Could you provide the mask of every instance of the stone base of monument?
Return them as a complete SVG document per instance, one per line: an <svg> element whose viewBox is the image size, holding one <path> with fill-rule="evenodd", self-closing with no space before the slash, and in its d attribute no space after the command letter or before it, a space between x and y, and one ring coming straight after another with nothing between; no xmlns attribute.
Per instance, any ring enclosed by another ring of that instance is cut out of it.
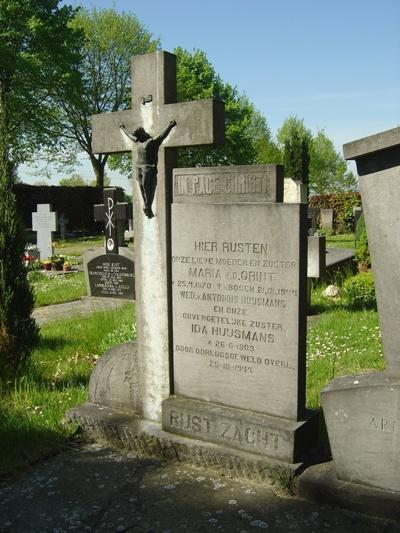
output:
<svg viewBox="0 0 400 533"><path fill-rule="evenodd" d="M130 342L109 349L99 360L90 378L88 403L69 410L66 416L69 422L77 422L87 437L97 441L105 441L114 446L132 450L143 456L152 456L215 468L222 474L262 480L275 477L283 468L288 472L299 473L304 469L314 451L309 447L316 442L318 417L312 416L305 422L293 422L257 413L207 404L199 401L172 397L163 403L164 427L159 423L141 419L136 413L141 411L141 393L137 375L138 362L135 342ZM201 424L213 433L207 440L195 430ZM304 450L308 450L309 456L305 456Z"/></svg>
<svg viewBox="0 0 400 533"><path fill-rule="evenodd" d="M335 468L334 462L331 461L326 463L314 465L306 469L297 480L297 492L298 496L325 505L333 505L356 512L392 520L398 523L400 520L400 493L367 486L361 484L349 482L338 479ZM359 450L355 445L353 450Z"/></svg>
<svg viewBox="0 0 400 533"><path fill-rule="evenodd" d="M315 412L309 412L306 421L294 421L264 414L187 398L171 397L163 402L163 415L162 428L168 432L217 444L265 456L294 464L302 461L307 453L316 443L318 431L318 418Z"/></svg>
<svg viewBox="0 0 400 533"><path fill-rule="evenodd" d="M339 479L387 490L400 492L400 378L391 376L384 371L356 376L345 376L335 379L320 393L331 447L332 455L335 459L335 470ZM371 460L372 457L376 457L379 449L379 459Z"/></svg>
<svg viewBox="0 0 400 533"><path fill-rule="evenodd" d="M70 409L67 414L67 421L78 423L87 438L96 442L104 442L112 446L133 451L143 457L156 457L164 460L181 462L214 469L221 475L232 477L239 477L257 480L273 481L285 474L300 474L306 466L305 462L297 463L291 463L262 455L243 451L214 443L189 438L164 431L158 423L141 419L132 413L87 403L76 408Z"/></svg>

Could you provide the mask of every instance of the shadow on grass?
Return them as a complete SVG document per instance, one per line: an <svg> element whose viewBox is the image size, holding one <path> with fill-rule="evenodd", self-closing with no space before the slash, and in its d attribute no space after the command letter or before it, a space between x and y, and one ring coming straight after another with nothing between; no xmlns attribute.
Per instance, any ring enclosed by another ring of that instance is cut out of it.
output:
<svg viewBox="0 0 400 533"><path fill-rule="evenodd" d="M47 350L51 351L59 349L64 347L68 344L69 344L67 340L65 338L61 337L46 337L40 336L39 342L37 348L35 349L40 350Z"/></svg>
<svg viewBox="0 0 400 533"><path fill-rule="evenodd" d="M0 476L8 474L48 457L58 452L65 446L66 436L60 432L55 431L44 425L38 425L31 421L27 417L15 415L3 417L0 423L0 431L2 452L0 458Z"/></svg>

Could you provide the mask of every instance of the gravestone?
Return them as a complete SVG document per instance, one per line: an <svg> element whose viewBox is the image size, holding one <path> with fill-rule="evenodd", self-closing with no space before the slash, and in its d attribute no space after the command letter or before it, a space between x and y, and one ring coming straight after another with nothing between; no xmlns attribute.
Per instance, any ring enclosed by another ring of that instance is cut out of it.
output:
<svg viewBox="0 0 400 533"><path fill-rule="evenodd" d="M173 169L172 239L173 363L174 395L163 402L163 428L169 432L257 454L292 464L301 460L315 441L316 418L310 417L305 408L306 273L307 235L307 205L283 203L283 166L258 166Z"/></svg>
<svg viewBox="0 0 400 533"><path fill-rule="evenodd" d="M337 477L342 480L393 491L400 492L400 358L399 354L400 338L400 271L398 267L400 260L400 127L343 145L345 159L356 159L371 257L381 329L383 349L386 365L386 371L336 378L321 393L322 401Z"/></svg>
<svg viewBox="0 0 400 533"><path fill-rule="evenodd" d="M308 203L307 185L299 180L295 180L292 178L288 177L284 179L284 203Z"/></svg>
<svg viewBox="0 0 400 533"><path fill-rule="evenodd" d="M105 252L96 250L90 250L85 253L83 258L86 283L88 295L93 296L131 299L135 299L135 281L134 252L128 248L119 245L121 222L128 220L131 205L127 203L119 203L117 199L122 198L122 190L113 188L106 188L103 193L104 199L103 205L94 205L94 212L95 220L104 220L105 230Z"/></svg>
<svg viewBox="0 0 400 533"><path fill-rule="evenodd" d="M326 237L321 235L316 234L314 235L308 235L308 250L307 273L307 278L320 279L325 275L326 269Z"/></svg>
<svg viewBox="0 0 400 533"><path fill-rule="evenodd" d="M307 214L309 222L309 229L308 231L309 235L313 235L316 233L318 225L318 208L314 207L308 207L308 214Z"/></svg>
<svg viewBox="0 0 400 533"><path fill-rule="evenodd" d="M66 235L66 229L68 222L69 224L69 220L62 212L59 218L59 225L60 239L63 240L65 239Z"/></svg>
<svg viewBox="0 0 400 533"><path fill-rule="evenodd" d="M361 207L353 207L353 229L355 233L356 231L358 222L363 212L363 208Z"/></svg>
<svg viewBox="0 0 400 533"><path fill-rule="evenodd" d="M32 213L32 229L37 232L37 248L38 248L41 260L47 259L53 255L52 235L57 229L57 216L56 212L51 212L51 204L37 204L37 212Z"/></svg>
<svg viewBox="0 0 400 533"><path fill-rule="evenodd" d="M332 230L333 228L333 220L334 214L333 209L325 209L321 208L320 211L320 227L323 229L327 229Z"/></svg>

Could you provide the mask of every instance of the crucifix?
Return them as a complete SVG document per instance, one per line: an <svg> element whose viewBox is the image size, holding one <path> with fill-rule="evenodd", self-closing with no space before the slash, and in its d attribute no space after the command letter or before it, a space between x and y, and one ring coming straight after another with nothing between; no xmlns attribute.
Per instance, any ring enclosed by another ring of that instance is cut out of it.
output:
<svg viewBox="0 0 400 533"><path fill-rule="evenodd" d="M104 203L94 205L94 219L97 221L104 221L105 227L105 249L106 253L118 253L118 249L121 231L123 237L123 228L119 225L130 218L129 210L130 212L133 205L121 201L123 198L123 194L121 189L111 188L105 188L103 192Z"/></svg>
<svg viewBox="0 0 400 533"><path fill-rule="evenodd" d="M172 354L170 226L170 206L172 195L172 170L176 165L176 148L203 145L221 144L224 140L224 103L215 99L176 103L176 55L161 51L132 58L132 106L129 110L93 116L93 133L92 144L94 153L111 153L132 152L133 174L137 173L140 162L134 140L125 133L142 128L151 137L158 136L169 124L173 124L158 148L157 157L157 176L158 183L153 203L154 217L149 216L149 212L142 214L144 206L139 182L135 178L133 197L134 213L136 290L137 354L140 380L143 386L141 416L151 420L161 420L161 403L172 391Z"/></svg>

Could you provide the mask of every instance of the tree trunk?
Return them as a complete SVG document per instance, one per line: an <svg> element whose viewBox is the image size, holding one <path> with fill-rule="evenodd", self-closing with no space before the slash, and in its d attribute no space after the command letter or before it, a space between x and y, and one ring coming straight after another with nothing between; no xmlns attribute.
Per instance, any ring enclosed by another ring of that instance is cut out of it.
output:
<svg viewBox="0 0 400 533"><path fill-rule="evenodd" d="M109 155L103 155L101 154L97 156L93 154L90 154L90 158L93 170L95 174L96 180L96 186L104 189L104 184L105 166Z"/></svg>

